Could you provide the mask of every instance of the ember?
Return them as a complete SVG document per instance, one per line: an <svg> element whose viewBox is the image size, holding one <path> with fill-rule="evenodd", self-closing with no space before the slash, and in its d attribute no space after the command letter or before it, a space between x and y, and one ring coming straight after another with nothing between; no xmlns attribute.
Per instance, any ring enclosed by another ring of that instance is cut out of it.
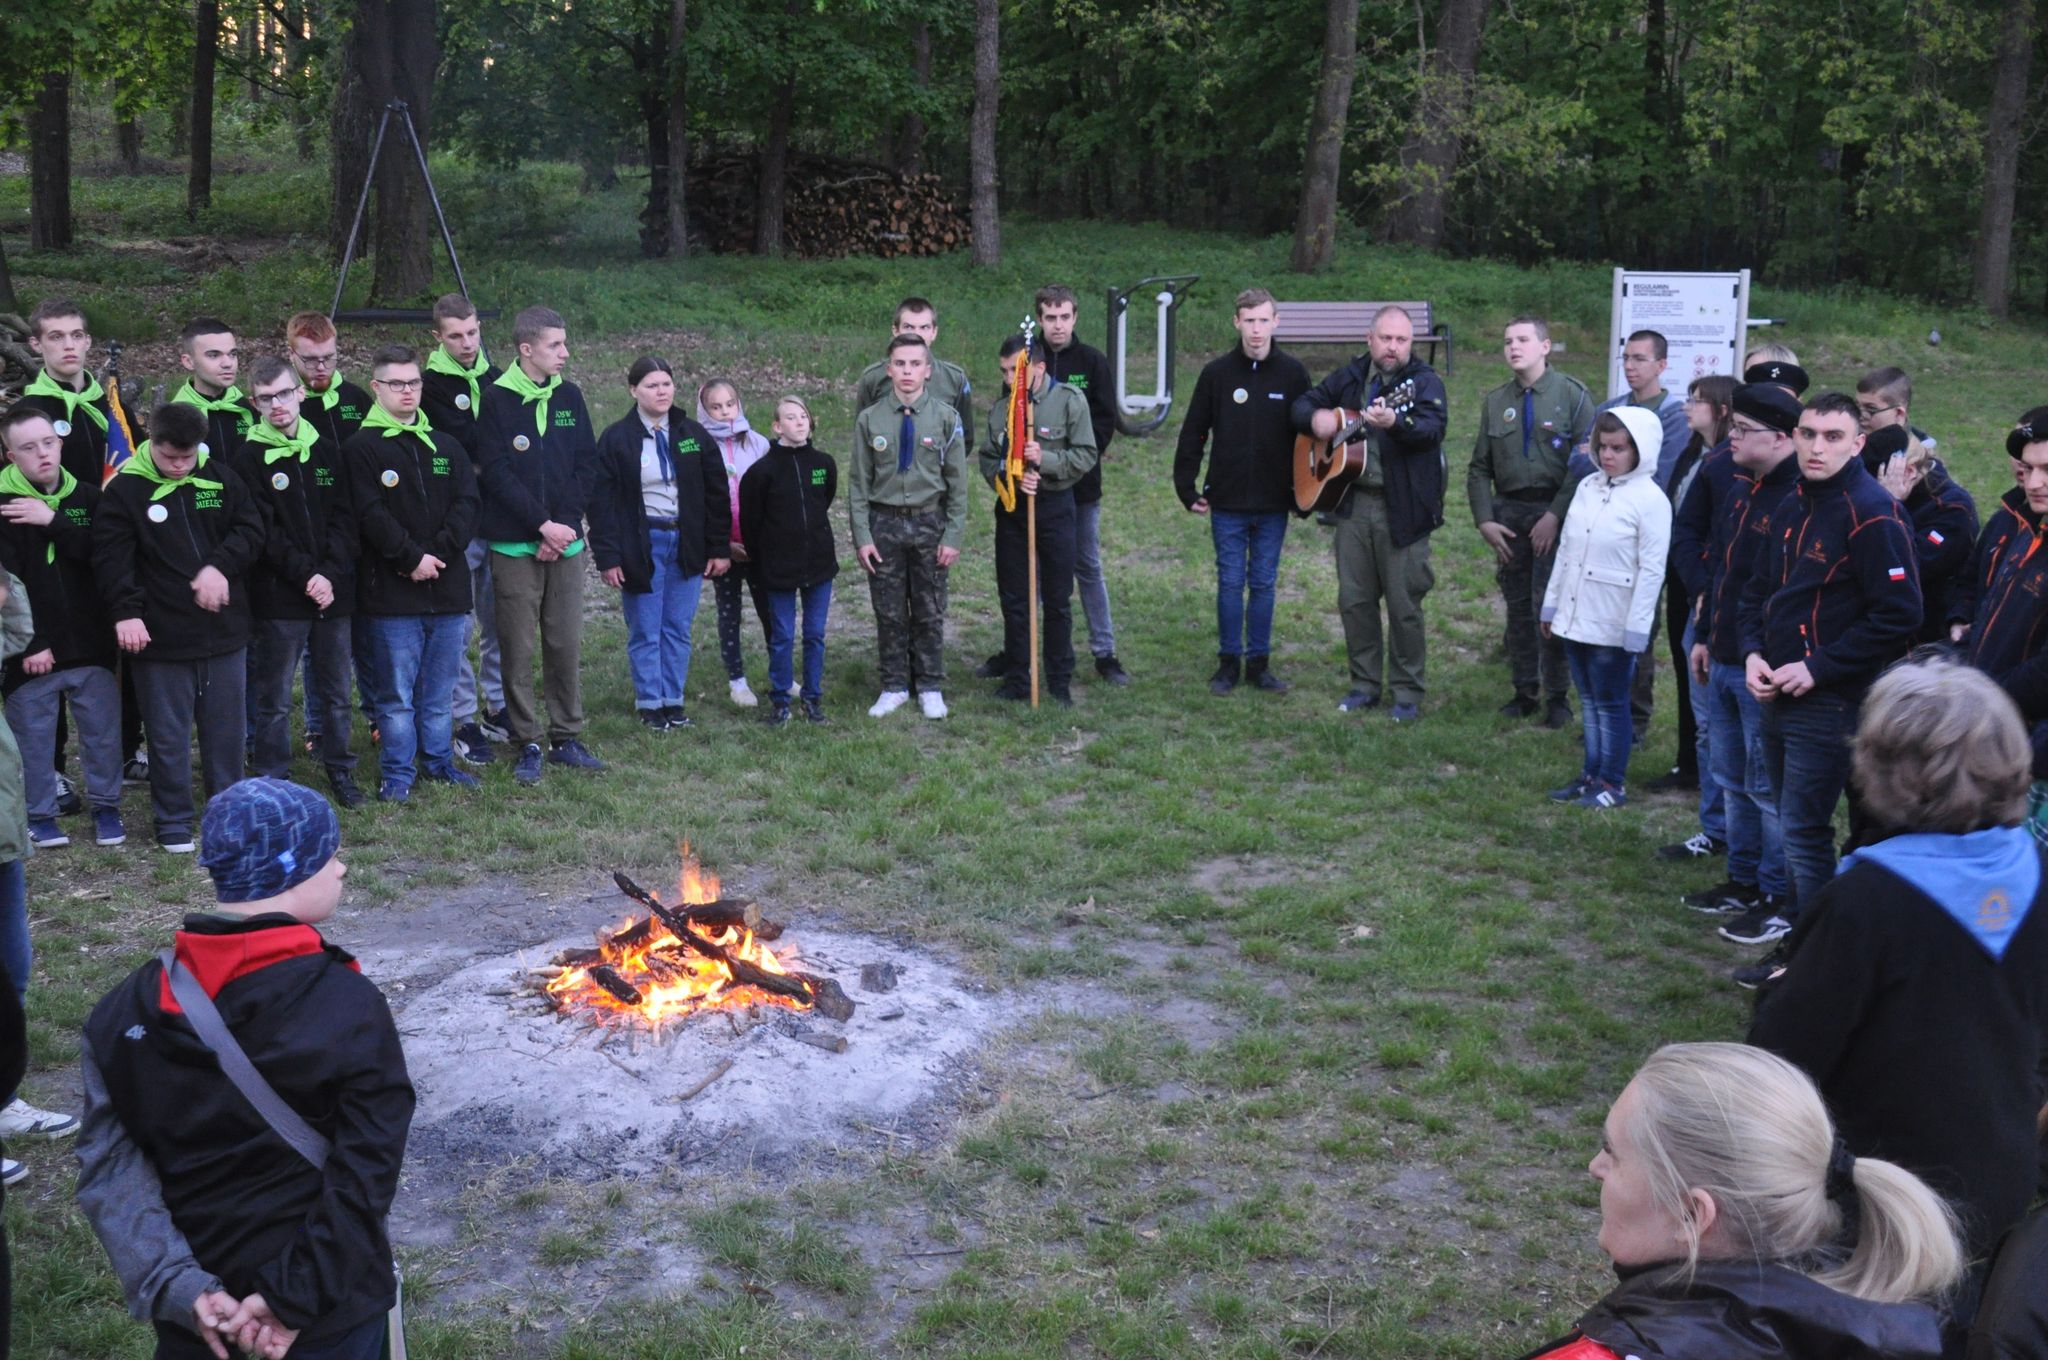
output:
<svg viewBox="0 0 2048 1360"><path fill-rule="evenodd" d="M719 881L685 847L676 903L669 905L619 871L612 876L622 892L648 911L598 935L596 947L564 950L540 976L540 992L559 1013L586 1016L597 1023L659 1030L670 1021L710 1009L742 1009L762 1005L817 1012L837 1021L851 1017L854 1006L835 980L791 969L766 943L780 938L783 926L762 917L756 904L721 898Z"/></svg>

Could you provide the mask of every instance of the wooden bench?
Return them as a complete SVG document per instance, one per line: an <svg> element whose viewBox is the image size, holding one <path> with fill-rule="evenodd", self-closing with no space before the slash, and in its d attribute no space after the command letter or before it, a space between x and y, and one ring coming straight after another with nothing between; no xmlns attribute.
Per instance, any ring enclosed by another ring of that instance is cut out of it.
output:
<svg viewBox="0 0 2048 1360"><path fill-rule="evenodd" d="M1416 347L1428 346L1428 362L1436 368L1439 346L1445 356L1440 371L1448 377L1452 371L1453 352L1451 327L1435 325L1432 304L1426 301L1377 302L1373 301L1343 302L1280 301L1275 339L1290 346L1315 345L1342 346L1355 352L1364 351L1373 316L1387 305L1399 306L1408 313L1413 327Z"/></svg>

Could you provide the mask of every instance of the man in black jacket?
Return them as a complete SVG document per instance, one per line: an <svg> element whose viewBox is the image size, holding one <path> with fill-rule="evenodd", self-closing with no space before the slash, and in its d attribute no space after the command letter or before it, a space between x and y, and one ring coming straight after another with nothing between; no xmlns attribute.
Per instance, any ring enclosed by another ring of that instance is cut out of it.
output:
<svg viewBox="0 0 2048 1360"><path fill-rule="evenodd" d="M370 393L342 376L339 370L338 335L331 320L323 312L307 311L295 314L286 322L285 335L290 364L302 382L306 399L303 413L337 449L353 436L373 403ZM266 413L260 409L254 411L259 424L265 419ZM251 372L252 404L255 378Z"/></svg>
<svg viewBox="0 0 2048 1360"><path fill-rule="evenodd" d="M160 962L149 960L98 1002L86 1024L81 1059L87 1113L80 1136L77 1198L109 1256L132 1313L155 1324L159 1357L205 1357L229 1352L313 1354L344 1360L379 1356L396 1282L385 1222L394 1197L415 1100L396 1027L384 999L347 953L324 940L315 926L333 913L345 874L335 813L316 792L282 781L253 778L216 795L205 811L206 860L219 902L187 915L172 944L176 960L210 997L231 1036L266 1083L330 1145L325 1165L315 1167L234 1087L172 993Z"/></svg>
<svg viewBox="0 0 2048 1360"><path fill-rule="evenodd" d="M478 497L474 472L460 443L436 431L418 410L420 370L413 350L391 345L374 355L372 387L377 402L344 450L346 502L360 532L355 627L364 631L365 675L380 733L378 799L389 802L408 802L419 756L427 778L465 788L477 787L476 777L454 767L452 756L452 697L471 598L469 574L463 555L476 523Z"/></svg>
<svg viewBox="0 0 2048 1360"><path fill-rule="evenodd" d="M305 394L294 366L268 355L252 366L250 398L261 418L232 461L266 518L266 549L249 579L253 629L250 674L253 702L252 762L257 775L282 779L289 775L291 691L301 656L307 656L308 708L319 715L320 756L336 799L343 807L358 807L365 799L352 777L356 758L350 749L356 535L341 477L341 449L300 406Z"/></svg>
<svg viewBox="0 0 2048 1360"><path fill-rule="evenodd" d="M530 306L515 318L516 360L483 393L477 433L478 469L482 506L478 536L489 541L510 739L520 749L514 772L519 783L536 784L543 773L542 728L533 693L532 662L536 630L540 640L547 717L548 761L590 771L605 767L580 741L586 722L580 687L585 499L596 461L595 432L579 387L560 378L568 357L565 323L552 309Z"/></svg>
<svg viewBox="0 0 2048 1360"><path fill-rule="evenodd" d="M105 478L104 462L111 414L104 390L86 365L93 342L82 308L70 299L44 299L29 315L29 346L42 358L43 366L24 390L17 405L46 412L62 442L62 466L80 483L99 487Z"/></svg>
<svg viewBox="0 0 2048 1360"><path fill-rule="evenodd" d="M1239 345L1203 367L1179 437L1173 471L1176 494L1189 512L1209 516L1217 570L1218 668L1209 682L1212 694L1228 694L1243 678L1262 690L1280 693L1289 688L1268 665L1277 578L1289 515L1294 509L1291 480L1293 439L1291 404L1309 388L1307 369L1272 343L1278 314L1272 294L1263 288L1249 288L1235 298L1233 324L1240 337ZM1196 489L1206 444L1208 448L1208 476Z"/></svg>
<svg viewBox="0 0 2048 1360"><path fill-rule="evenodd" d="M1383 650L1395 701L1390 716L1397 721L1415 721L1425 694L1426 637L1421 603L1434 584L1428 536L1442 524L1447 475L1441 446L1447 420L1447 397L1442 381L1430 366L1412 356L1413 324L1405 310L1391 304L1374 315L1367 352L1294 401L1293 427L1323 440L1337 436L1342 425L1341 409L1359 410L1364 416L1368 449L1366 469L1338 505L1334 547L1339 580L1339 603L1349 654L1351 690L1338 706L1343 713L1372 708L1382 700ZM1385 646L1379 607L1386 600Z"/></svg>
<svg viewBox="0 0 2048 1360"><path fill-rule="evenodd" d="M119 648L134 658L137 689L147 733L149 784L158 845L169 853L192 853L194 808L190 780L191 738L196 725L208 796L241 779L245 755L245 676L250 617L244 578L264 547L262 514L224 456L214 460L200 450L208 433L206 413L191 403L172 401L156 408L149 423L153 435L106 486L94 527L97 577Z"/></svg>
<svg viewBox="0 0 2048 1360"><path fill-rule="evenodd" d="M180 335L179 361L189 376L169 400L198 409L206 420L205 451L211 457L225 458L238 447L255 423L255 416L237 383L241 354L235 332L224 322L214 317L199 317L187 323Z"/></svg>
<svg viewBox="0 0 2048 1360"><path fill-rule="evenodd" d="M1105 353L1076 339L1077 299L1072 289L1055 283L1038 289L1033 302L1042 335L1049 380L1078 388L1087 401L1098 457L1097 465L1074 487L1076 510L1076 551L1074 577L1087 623L1090 648L1099 677L1112 685L1129 685L1131 678L1117 657L1114 627L1101 561L1100 518L1102 495L1102 466L1115 433L1114 376Z"/></svg>

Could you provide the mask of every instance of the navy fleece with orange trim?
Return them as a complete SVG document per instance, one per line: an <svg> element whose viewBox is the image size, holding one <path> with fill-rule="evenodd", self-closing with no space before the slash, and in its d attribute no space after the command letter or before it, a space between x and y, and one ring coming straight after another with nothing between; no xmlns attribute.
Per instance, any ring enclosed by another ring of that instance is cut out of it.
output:
<svg viewBox="0 0 2048 1360"><path fill-rule="evenodd" d="M1888 664L1906 652L1923 618L1916 557L1900 504L1853 457L1841 471L1826 480L1803 479L1772 520L1759 563L1744 588L1739 611L1742 657L1760 653L1773 668L1804 660L1817 688L1859 696Z"/></svg>

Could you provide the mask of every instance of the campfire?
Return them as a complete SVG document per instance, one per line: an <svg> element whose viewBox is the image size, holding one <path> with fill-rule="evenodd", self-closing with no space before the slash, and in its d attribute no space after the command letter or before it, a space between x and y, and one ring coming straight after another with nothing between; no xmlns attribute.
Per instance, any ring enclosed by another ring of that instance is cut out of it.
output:
<svg viewBox="0 0 2048 1360"><path fill-rule="evenodd" d="M613 879L623 894L646 911L598 933L595 946L567 949L531 975L546 1003L560 1015L584 1018L607 1028L660 1032L673 1021L709 1010L747 1011L760 1006L812 1012L840 1022L852 1017L855 1005L834 979L794 969L768 945L780 939L784 926L763 916L754 902L722 897L719 881L684 846L681 872L673 905L616 870Z"/></svg>

